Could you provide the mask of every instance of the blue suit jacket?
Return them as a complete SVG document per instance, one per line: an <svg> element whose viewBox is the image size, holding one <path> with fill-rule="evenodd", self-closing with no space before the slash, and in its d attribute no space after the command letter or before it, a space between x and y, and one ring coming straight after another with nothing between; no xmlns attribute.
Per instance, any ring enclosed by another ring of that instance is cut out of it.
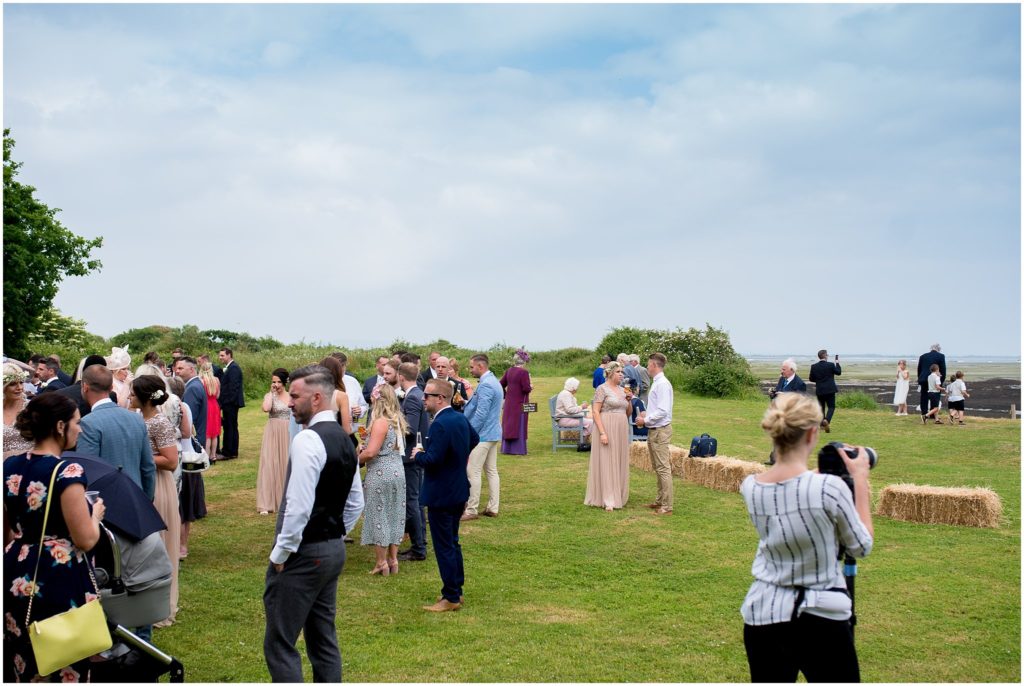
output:
<svg viewBox="0 0 1024 686"><path fill-rule="evenodd" d="M78 440L76 450L79 454L96 456L118 468L138 484L150 499L154 498L156 469L152 454L146 426L141 415L120 407L113 403L105 403L94 408L89 415L81 419L82 431Z"/></svg>
<svg viewBox="0 0 1024 686"><path fill-rule="evenodd" d="M798 392L805 393L807 390L806 384L798 375L794 375L788 386L785 386L785 378L781 376L774 391L779 393L784 392Z"/></svg>
<svg viewBox="0 0 1024 686"><path fill-rule="evenodd" d="M468 457L471 451L479 442L479 436L463 415L449 408L445 408L434 417L424 443L425 451L417 454L415 462L424 468L424 478L420 499L421 505L439 507L456 507L465 504L469 496L469 482L467 474Z"/></svg>
<svg viewBox="0 0 1024 686"><path fill-rule="evenodd" d="M362 391L364 399L367 403L371 403L371 393L376 386L378 381L378 375L375 374L365 380L362 387Z"/></svg>
<svg viewBox="0 0 1024 686"><path fill-rule="evenodd" d="M201 445L205 444L206 438L206 431L208 403L205 388L198 377L194 377L186 384L182 400L191 410L195 436Z"/></svg>
<svg viewBox="0 0 1024 686"><path fill-rule="evenodd" d="M428 435L430 421L429 414L425 411L423 390L417 386L413 386L406 393L401 402L403 413L409 428L409 433L406 437L406 448L402 463L409 464L415 464L412 460L408 459L415 444L417 431L425 439Z"/></svg>
<svg viewBox="0 0 1024 686"><path fill-rule="evenodd" d="M487 371L480 379L478 387L464 408L464 415L478 435L480 441L501 441L501 414L503 398L503 390L492 371Z"/></svg>

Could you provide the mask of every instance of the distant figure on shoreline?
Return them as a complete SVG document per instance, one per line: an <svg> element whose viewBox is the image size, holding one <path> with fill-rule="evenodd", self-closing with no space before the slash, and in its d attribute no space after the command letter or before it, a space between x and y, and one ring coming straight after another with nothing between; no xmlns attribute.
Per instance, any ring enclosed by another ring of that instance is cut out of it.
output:
<svg viewBox="0 0 1024 686"><path fill-rule="evenodd" d="M945 355L941 352L941 347L939 343L933 343L929 352L920 356L917 368L917 377L920 388L920 409L922 416L930 414L928 380L931 364L937 364L939 369L939 385L944 384L946 373Z"/></svg>
<svg viewBox="0 0 1024 686"><path fill-rule="evenodd" d="M907 366L906 360L900 359L897 368L896 383L893 404L897 406L896 416L907 416L907 399L909 391L909 372Z"/></svg>

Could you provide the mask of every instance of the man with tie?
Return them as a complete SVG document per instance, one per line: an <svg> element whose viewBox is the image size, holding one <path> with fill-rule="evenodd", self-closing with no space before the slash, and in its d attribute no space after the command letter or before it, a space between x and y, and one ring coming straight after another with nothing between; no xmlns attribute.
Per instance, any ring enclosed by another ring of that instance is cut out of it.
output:
<svg viewBox="0 0 1024 686"><path fill-rule="evenodd" d="M470 453L479 444L479 436L463 415L453 410L450 405L453 390L451 385L439 379L431 379L424 390L425 406L433 418L428 435L424 441L425 449L414 448L411 458L425 470L421 502L429 508L429 526L436 559L443 584L441 598L433 605L422 607L426 611L439 612L457 611L461 608L464 579L463 557L459 540L459 525L469 494L469 481L467 475L467 464Z"/></svg>
<svg viewBox="0 0 1024 686"><path fill-rule="evenodd" d="M425 520L420 498L423 481L423 468L415 463L411 456L412 451L419 441L428 435L430 418L425 406L423 392L417 384L419 372L417 365L409 362L399 364L398 379L402 393L401 407L406 420L409 432L406 436L406 447L403 459L406 487L406 521L405 525L410 537L410 547L398 553L398 559L404 561L422 561L426 559ZM385 368L386 373L392 369L390 365Z"/></svg>
<svg viewBox="0 0 1024 686"><path fill-rule="evenodd" d="M811 366L809 380L816 384L815 391L824 416L821 425L826 433L830 433L830 425L835 409L835 400L838 389L834 377L842 374L837 354L835 363L827 362L828 351L823 349L818 352L818 361Z"/></svg>
<svg viewBox="0 0 1024 686"><path fill-rule="evenodd" d="M380 384L385 383L384 374L384 368L389 359L387 356L381 355L376 359L376 374L367 378L364 382L362 389L362 394L364 399L367 403L372 405L371 394L374 388Z"/></svg>
<svg viewBox="0 0 1024 686"><path fill-rule="evenodd" d="M778 393L787 392L807 392L806 383L796 374L797 366L793 358L789 358L782 363L780 377L775 388L770 391L769 396L774 399Z"/></svg>
<svg viewBox="0 0 1024 686"><path fill-rule="evenodd" d="M66 384L60 380L58 373L60 369L60 363L51 357L48 357L38 363L37 368L37 372L40 382L38 393L42 393L59 390L66 387Z"/></svg>
<svg viewBox="0 0 1024 686"><path fill-rule="evenodd" d="M284 496L278 516L274 544L267 569L263 599L266 616L264 655L273 682L303 682L301 657L295 646L301 631L303 635L315 682L342 682L342 666L335 625L337 585L346 557L343 539L348 523L356 521L349 514L357 463L353 444L335 418L333 410L334 380L329 370L319 365L312 365L293 371L289 391L290 405L297 422L306 426L291 442ZM349 494L349 501L340 499L337 494Z"/></svg>
<svg viewBox="0 0 1024 686"><path fill-rule="evenodd" d="M233 352L230 348L224 347L218 353L218 357L223 366L219 399L222 415L223 438L222 449L223 455L221 459L233 459L238 457L239 444L238 427L238 413L240 408L245 406L242 370L233 359Z"/></svg>

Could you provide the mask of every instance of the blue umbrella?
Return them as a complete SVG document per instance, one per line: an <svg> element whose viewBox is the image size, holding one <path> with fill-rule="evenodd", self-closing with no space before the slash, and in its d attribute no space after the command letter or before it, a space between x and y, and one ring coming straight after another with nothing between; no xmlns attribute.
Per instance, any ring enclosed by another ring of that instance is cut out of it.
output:
<svg viewBox="0 0 1024 686"><path fill-rule="evenodd" d="M161 516L143 490L128 476L118 468L95 456L86 456L69 450L61 455L61 459L68 459L78 463L83 467L89 490L96 490L104 501L105 508L104 523L131 540L138 541L153 533L167 528Z"/></svg>

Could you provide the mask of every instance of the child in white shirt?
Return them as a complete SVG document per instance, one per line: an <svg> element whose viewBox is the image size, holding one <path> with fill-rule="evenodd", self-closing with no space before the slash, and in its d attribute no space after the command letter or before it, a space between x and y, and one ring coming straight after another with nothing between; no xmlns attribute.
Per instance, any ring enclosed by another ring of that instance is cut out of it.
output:
<svg viewBox="0 0 1024 686"><path fill-rule="evenodd" d="M950 423L952 424L955 418L960 425L964 425L964 420L965 398L969 398L969 393L967 392L965 382L963 381L964 375L962 371L957 371L955 375L955 380L947 385L946 389L947 399L947 404L950 417Z"/></svg>

